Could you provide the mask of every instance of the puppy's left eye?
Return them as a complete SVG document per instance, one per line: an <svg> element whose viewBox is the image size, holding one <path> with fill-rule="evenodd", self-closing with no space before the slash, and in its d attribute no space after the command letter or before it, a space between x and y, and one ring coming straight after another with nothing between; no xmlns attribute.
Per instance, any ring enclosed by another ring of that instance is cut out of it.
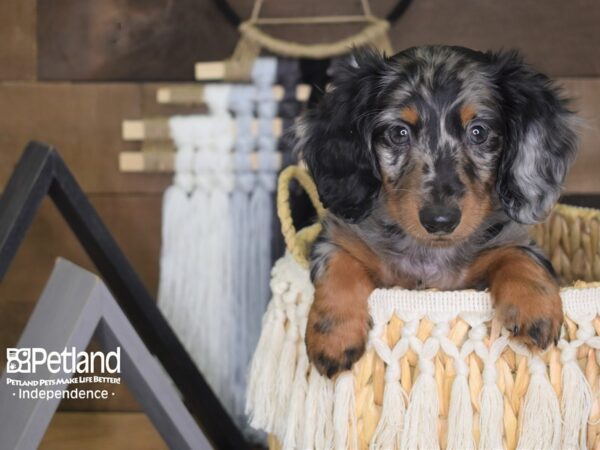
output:
<svg viewBox="0 0 600 450"><path fill-rule="evenodd" d="M479 145L483 143L487 140L488 136L488 132L487 128L479 124L474 124L469 127L467 131L467 136L469 140L472 144Z"/></svg>
<svg viewBox="0 0 600 450"><path fill-rule="evenodd" d="M389 141L393 144L400 145L409 143L410 137L410 133L407 127L403 126L395 126L388 129L386 134Z"/></svg>

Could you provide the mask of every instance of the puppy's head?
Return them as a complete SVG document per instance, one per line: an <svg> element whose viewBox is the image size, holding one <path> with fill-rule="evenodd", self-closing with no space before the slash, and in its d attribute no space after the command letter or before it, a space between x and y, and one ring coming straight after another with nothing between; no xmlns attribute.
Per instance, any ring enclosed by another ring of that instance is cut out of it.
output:
<svg viewBox="0 0 600 450"><path fill-rule="evenodd" d="M339 67L333 82L317 107L307 113L297 128L297 145L315 180L322 200L331 213L348 221L357 222L368 216L375 207L384 209L408 233L420 241L434 245L446 245L463 240L479 227L487 215L499 204L514 221L530 224L544 220L559 196L561 184L575 152L573 117L548 79L524 64L516 53L482 53L458 47L435 46L409 49L388 59L370 51L358 51L349 62Z"/></svg>

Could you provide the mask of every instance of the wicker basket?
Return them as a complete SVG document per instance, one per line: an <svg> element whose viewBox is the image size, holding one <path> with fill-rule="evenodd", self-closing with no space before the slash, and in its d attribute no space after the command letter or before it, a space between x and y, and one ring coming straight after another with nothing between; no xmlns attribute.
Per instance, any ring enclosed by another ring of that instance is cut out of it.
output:
<svg viewBox="0 0 600 450"><path fill-rule="evenodd" d="M251 366L247 406L252 425L270 433L270 448L453 448L600 448L600 316L600 283L591 282L600 279L600 211L558 205L546 223L532 228L532 235L550 258L555 268L569 286L561 290L566 321L559 345L538 355L510 340L506 332L495 322L488 293L472 291L436 292L432 291L376 290L369 299L370 312L374 322L366 353L351 371L341 374L332 381L320 376L309 364L303 343L306 319L314 291L308 275L308 249L321 228L316 224L296 233L290 217L288 186L293 177L306 189L321 217L324 213L311 179L303 169L292 167L283 172L279 180L278 208L289 252L273 268L272 281L273 298L263 321L263 331Z"/></svg>

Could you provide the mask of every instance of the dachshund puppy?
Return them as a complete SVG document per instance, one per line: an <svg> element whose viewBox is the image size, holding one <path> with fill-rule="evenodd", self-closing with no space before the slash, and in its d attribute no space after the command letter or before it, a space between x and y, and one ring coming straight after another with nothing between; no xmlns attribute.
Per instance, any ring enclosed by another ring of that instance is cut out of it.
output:
<svg viewBox="0 0 600 450"><path fill-rule="evenodd" d="M530 239L526 225L544 221L559 196L561 185L576 151L575 118L549 79L526 65L515 52L483 53L459 47L434 46L409 49L389 58L367 51L357 51L350 61L338 68L335 78L318 105L306 113L296 130L296 145L316 183L321 199L328 210L322 232L312 248L311 275L315 288L315 298L308 317L306 341L309 358L321 373L330 377L350 367L363 354L370 325L367 300L374 288L399 286L408 289L490 289L497 316L513 335L531 347L543 349L558 339L563 318L557 279L551 265Z"/></svg>

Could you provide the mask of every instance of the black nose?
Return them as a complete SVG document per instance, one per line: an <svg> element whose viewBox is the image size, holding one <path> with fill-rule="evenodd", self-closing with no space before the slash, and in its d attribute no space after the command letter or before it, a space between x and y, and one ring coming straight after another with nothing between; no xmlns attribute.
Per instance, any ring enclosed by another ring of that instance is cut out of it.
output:
<svg viewBox="0 0 600 450"><path fill-rule="evenodd" d="M460 210L457 208L441 206L429 206L421 209L419 213L419 218L421 223L428 233L433 234L447 234L452 232L456 227L460 221L461 215Z"/></svg>

